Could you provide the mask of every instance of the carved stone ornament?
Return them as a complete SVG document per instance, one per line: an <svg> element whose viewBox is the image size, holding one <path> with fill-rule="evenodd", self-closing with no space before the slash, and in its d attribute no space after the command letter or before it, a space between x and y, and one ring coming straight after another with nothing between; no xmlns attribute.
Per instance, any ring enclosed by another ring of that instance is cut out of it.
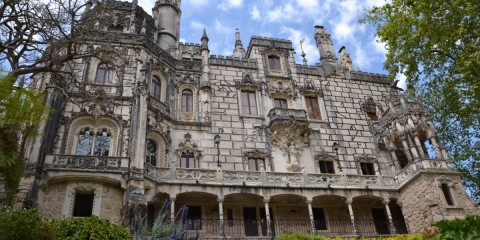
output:
<svg viewBox="0 0 480 240"><path fill-rule="evenodd" d="M146 82L138 82L136 88L137 95L138 94L145 96L148 95L149 92L148 87Z"/></svg>
<svg viewBox="0 0 480 240"><path fill-rule="evenodd" d="M186 133L184 136L184 138L185 140L180 142L177 149L175 150L175 154L179 156L179 158L182 154L183 153L189 152L193 154L195 158L199 158L197 157L201 156L201 152L198 149L198 147L196 143L191 141L191 135L190 133Z"/></svg>
<svg viewBox="0 0 480 240"><path fill-rule="evenodd" d="M302 151L310 145L309 136L309 130L301 126L297 126L296 122L293 121L289 123L286 123L284 127L277 127L275 131L269 135L269 139L270 143L274 146L278 147L282 151L284 155L290 155L290 163L293 164L298 163L297 157L299 157Z"/></svg>
<svg viewBox="0 0 480 240"><path fill-rule="evenodd" d="M367 112L376 112L376 108L377 104L375 102L372 96L370 96L363 102L362 102L360 106L361 106L362 111Z"/></svg>
<svg viewBox="0 0 480 240"><path fill-rule="evenodd" d="M83 104L82 109L83 112L87 112L93 114L94 118L104 115L113 115L114 102L113 97L109 96L102 88L92 88L85 92L84 99L87 101Z"/></svg>
<svg viewBox="0 0 480 240"><path fill-rule="evenodd" d="M334 161L336 160L336 156L334 155L332 155L328 153L324 150L322 150L322 151L314 156L315 160L326 161Z"/></svg>
<svg viewBox="0 0 480 240"><path fill-rule="evenodd" d="M376 162L377 159L373 156L368 155L364 154L365 155L355 156L354 157L355 161L360 162Z"/></svg>
<svg viewBox="0 0 480 240"><path fill-rule="evenodd" d="M241 81L236 81L236 83L235 84L237 89L248 89L253 90L260 89L262 84L260 81L255 81L250 74L247 73L247 74L244 73Z"/></svg>
<svg viewBox="0 0 480 240"><path fill-rule="evenodd" d="M298 88L301 95L313 95L322 97L323 95L323 93L320 86L316 86L311 79L307 79L305 82L305 85Z"/></svg>
<svg viewBox="0 0 480 240"><path fill-rule="evenodd" d="M275 95L287 95L287 97L292 97L292 99L295 95L295 93L293 85L292 80L288 78L268 78L267 81L268 91L270 96Z"/></svg>

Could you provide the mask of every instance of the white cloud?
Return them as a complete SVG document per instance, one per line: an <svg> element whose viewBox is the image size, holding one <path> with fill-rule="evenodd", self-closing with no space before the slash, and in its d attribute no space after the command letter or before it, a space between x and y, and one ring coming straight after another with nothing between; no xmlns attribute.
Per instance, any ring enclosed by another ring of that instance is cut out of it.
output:
<svg viewBox="0 0 480 240"><path fill-rule="evenodd" d="M267 12L267 21L272 22L297 22L301 20L300 15L300 10L294 7L291 3L288 3L283 6L279 6Z"/></svg>
<svg viewBox="0 0 480 240"><path fill-rule="evenodd" d="M238 8L242 6L243 2L243 0L223 0L217 7L222 10L227 11L230 9L234 8Z"/></svg>
<svg viewBox="0 0 480 240"><path fill-rule="evenodd" d="M385 43L380 41L381 40L377 37L375 37L371 42L374 47L374 48L377 53L384 54L384 56L387 52Z"/></svg>
<svg viewBox="0 0 480 240"><path fill-rule="evenodd" d="M152 9L154 6L155 1L149 0L139 0L138 3L138 5L142 7L147 13L151 14L152 10Z"/></svg>
<svg viewBox="0 0 480 240"><path fill-rule="evenodd" d="M190 24L191 27L193 32L196 33L203 33L203 29L206 28L205 24L202 23L197 21L194 21L190 22Z"/></svg>
<svg viewBox="0 0 480 240"><path fill-rule="evenodd" d="M261 20L260 12L257 6L258 5L254 5L252 8L251 13L251 18L254 20Z"/></svg>
<svg viewBox="0 0 480 240"><path fill-rule="evenodd" d="M407 86L406 80L406 76L404 74L400 73L398 73L396 77L396 79L400 80L397 85L399 87L405 90Z"/></svg>
<svg viewBox="0 0 480 240"><path fill-rule="evenodd" d="M185 0L182 2L182 6L189 5L190 5L195 8L203 7L209 3L211 1L207 0Z"/></svg>
<svg viewBox="0 0 480 240"><path fill-rule="evenodd" d="M288 35L288 39L292 41L293 46L297 54L296 58L301 62L302 62L301 54L302 50L300 44L301 39L305 39L305 40L302 45L303 47L303 51L305 52L307 61L311 64L313 64L319 61L319 53L314 41L314 40L309 37L312 34L307 34L299 30L293 29L294 28L283 27L281 31L281 33L285 33Z"/></svg>
<svg viewBox="0 0 480 240"><path fill-rule="evenodd" d="M232 35L234 34L234 28L230 28L224 25L219 19L215 19L214 26L214 30L215 30L217 34Z"/></svg>

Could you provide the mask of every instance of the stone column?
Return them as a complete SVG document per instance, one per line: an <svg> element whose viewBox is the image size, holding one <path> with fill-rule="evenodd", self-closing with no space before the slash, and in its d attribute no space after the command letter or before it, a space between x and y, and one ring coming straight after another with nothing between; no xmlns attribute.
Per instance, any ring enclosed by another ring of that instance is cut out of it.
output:
<svg viewBox="0 0 480 240"><path fill-rule="evenodd" d="M171 216L170 217L172 221L173 222L175 218L175 206L176 196L174 196L170 198L171 202L170 208L170 212Z"/></svg>
<svg viewBox="0 0 480 240"><path fill-rule="evenodd" d="M402 169L395 153L394 149L390 147L389 149L388 147L388 151L391 159L393 163L393 164L397 170L401 170Z"/></svg>
<svg viewBox="0 0 480 240"><path fill-rule="evenodd" d="M354 231L355 235L357 235L358 234L358 230L356 225L352 206L352 201L351 199L347 199L345 203L348 205L348 208L351 221Z"/></svg>
<svg viewBox="0 0 480 240"><path fill-rule="evenodd" d="M419 159L419 154L415 145L413 142L411 137L407 136L408 144L409 144L411 153L414 160L417 159Z"/></svg>
<svg viewBox="0 0 480 240"><path fill-rule="evenodd" d="M312 205L313 200L311 199L307 199L306 201L308 209L309 214L309 218L311 222L312 234L316 234L314 233L316 232L314 219Z"/></svg>
<svg viewBox="0 0 480 240"><path fill-rule="evenodd" d="M385 204L385 209L386 209L389 222L391 229L391 233L394 234L396 233L396 231L393 221L391 214L391 212L389 206L389 201L388 199L384 199L383 203Z"/></svg>
<svg viewBox="0 0 480 240"><path fill-rule="evenodd" d="M220 233L219 231L220 236L225 236L224 229L224 217L223 206L224 198L219 198L217 199L219 206L219 211L220 229Z"/></svg>
<svg viewBox="0 0 480 240"><path fill-rule="evenodd" d="M433 146L434 150L436 154L436 158L439 159L443 158L438 142L437 142L435 137L433 136L429 138L429 139Z"/></svg>
<svg viewBox="0 0 480 240"><path fill-rule="evenodd" d="M270 198L264 198L264 204L266 217L267 225L267 236L270 236L272 232L271 225L270 215L269 208L269 204Z"/></svg>
<svg viewBox="0 0 480 240"><path fill-rule="evenodd" d="M413 162L413 158L411 152L410 152L406 137L403 133L401 136L400 134L400 138L402 145L403 149L409 161L409 162Z"/></svg>
<svg viewBox="0 0 480 240"><path fill-rule="evenodd" d="M415 144L422 159L428 158L428 153L425 153L423 148L422 145L422 144L419 139L418 134L415 134L413 137Z"/></svg>

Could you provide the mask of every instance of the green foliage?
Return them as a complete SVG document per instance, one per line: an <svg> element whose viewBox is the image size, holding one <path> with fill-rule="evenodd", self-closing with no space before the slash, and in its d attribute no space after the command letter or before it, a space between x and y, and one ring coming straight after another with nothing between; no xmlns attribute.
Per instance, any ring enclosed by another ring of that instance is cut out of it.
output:
<svg viewBox="0 0 480 240"><path fill-rule="evenodd" d="M59 227L60 231L58 239L67 240L87 240L91 239L114 240L121 240L123 239L128 240L132 238L126 229L120 226L110 223L107 219L102 219L96 216L81 218L71 218L60 221Z"/></svg>
<svg viewBox="0 0 480 240"><path fill-rule="evenodd" d="M55 221L44 220L40 217L36 209L24 210L9 208L0 210L0 240L52 240L57 239L58 229L58 225Z"/></svg>
<svg viewBox="0 0 480 240"><path fill-rule="evenodd" d="M12 196L16 191L24 168L22 158L26 138L36 135L36 130L39 123L44 119L44 115L48 109L43 103L44 96L42 91L31 89L19 88L13 85L15 78L8 74L7 76L0 78L0 172L3 178L7 192L7 204L11 201Z"/></svg>
<svg viewBox="0 0 480 240"><path fill-rule="evenodd" d="M434 239L437 240L475 240L480 239L480 216L476 215L467 215L464 219L446 220L442 220L432 225L440 229L440 234L436 235Z"/></svg>
<svg viewBox="0 0 480 240"><path fill-rule="evenodd" d="M467 186L476 200L480 200L480 165L478 161L480 152L480 41L478 29L480 29L480 5L477 0L424 0L420 1L400 0L394 0L369 10L361 21L370 23L375 26L379 39L386 44L387 52L385 67L393 77L399 72L406 76L409 88L416 88L424 99L427 108L434 118L436 129L452 157L457 168L462 172L462 176Z"/></svg>
<svg viewBox="0 0 480 240"><path fill-rule="evenodd" d="M327 237L319 236L321 235L316 235L314 236L302 233L298 233L294 234L291 234L283 235L275 239L280 240L331 240L331 238Z"/></svg>

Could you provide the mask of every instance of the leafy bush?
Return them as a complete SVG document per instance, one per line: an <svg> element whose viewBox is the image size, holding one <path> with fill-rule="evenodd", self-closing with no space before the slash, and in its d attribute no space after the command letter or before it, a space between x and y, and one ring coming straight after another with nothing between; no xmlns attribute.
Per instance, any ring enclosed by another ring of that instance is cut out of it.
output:
<svg viewBox="0 0 480 240"><path fill-rule="evenodd" d="M131 237L127 230L121 226L110 223L108 220L100 218L96 216L81 218L71 218L60 221L59 225L60 231L59 235L59 239L66 240L87 240L91 239L114 240L127 240L131 239Z"/></svg>
<svg viewBox="0 0 480 240"><path fill-rule="evenodd" d="M52 240L57 239L58 229L58 225L56 222L48 220L43 220L38 213L36 209L24 210L10 208L5 209L0 209L0 240Z"/></svg>
<svg viewBox="0 0 480 240"><path fill-rule="evenodd" d="M464 219L446 220L442 220L432 225L440 229L440 234L436 235L434 239L437 240L469 240L480 239L480 216L476 215L467 215Z"/></svg>
<svg viewBox="0 0 480 240"><path fill-rule="evenodd" d="M422 240L424 239L422 235L418 234L412 234L410 235L399 235L390 237L386 237L370 238L361 238L361 240Z"/></svg>
<svg viewBox="0 0 480 240"><path fill-rule="evenodd" d="M275 239L280 240L331 240L331 238L327 237L319 236L321 235L316 235L314 236L302 233L295 233L297 234L292 234L282 235L279 237Z"/></svg>

